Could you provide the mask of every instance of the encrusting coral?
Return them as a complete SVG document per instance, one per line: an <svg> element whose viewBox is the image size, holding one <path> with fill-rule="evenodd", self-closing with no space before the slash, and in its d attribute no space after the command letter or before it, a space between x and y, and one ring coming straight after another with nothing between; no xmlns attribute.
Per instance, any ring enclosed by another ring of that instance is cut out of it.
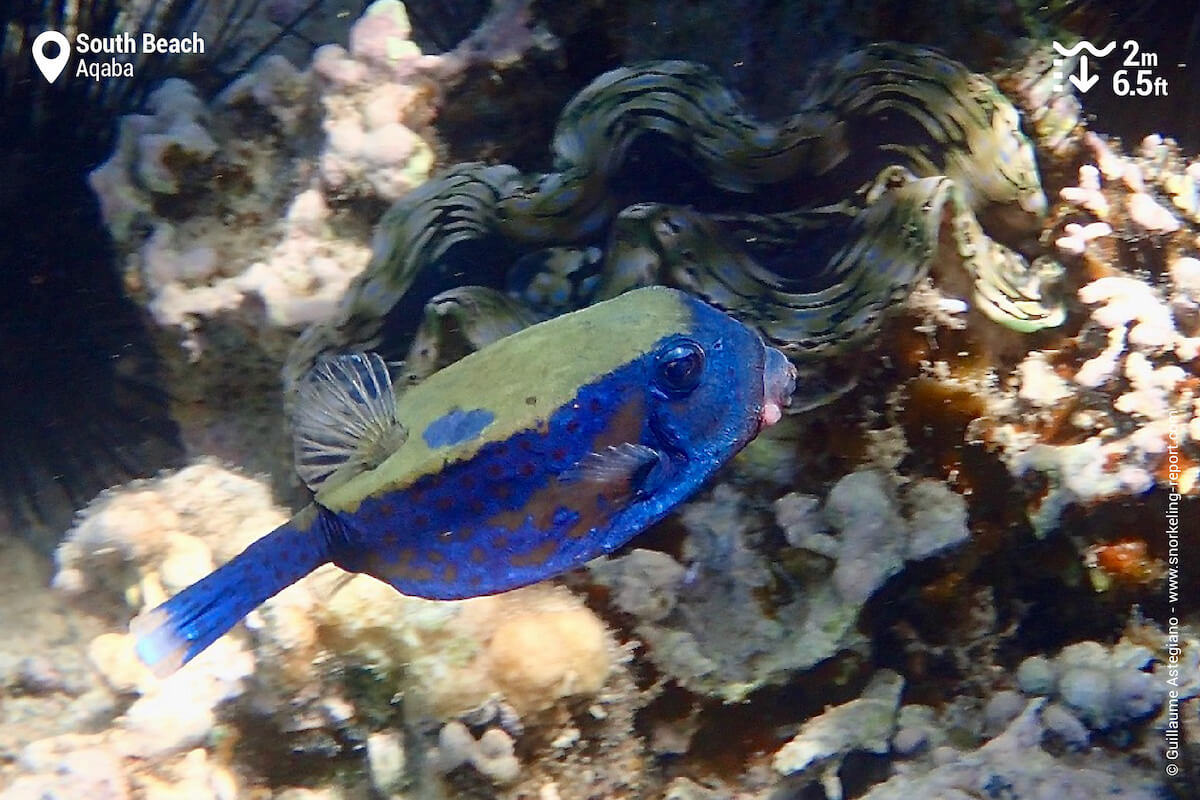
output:
<svg viewBox="0 0 1200 800"><path fill-rule="evenodd" d="M471 59L456 51L442 56L423 56L414 42L404 5L396 0L376 0L348 30L348 46L326 45L316 49L309 66L298 68L279 55L269 55L207 105L185 81L171 78L150 95L147 114L125 116L113 155L90 176L113 239L129 256L125 282L165 329L175 329L193 361L221 350L224 338L210 327L219 323L250 330L276 358L298 328L328 317L352 277L365 266L367 230L374 219L360 219L352 203L375 204L396 200L429 178L438 145L431 125L440 99L438 86L484 56L475 40Z"/></svg>
<svg viewBox="0 0 1200 800"><path fill-rule="evenodd" d="M680 515L689 532L680 563L665 554L644 549L590 565L595 580L612 588L614 604L637 619L635 630L645 640L649 657L659 669L691 690L736 702L762 686L783 682L795 671L807 669L843 651L865 645L855 626L861 608L887 579L899 573L906 562L930 558L963 542L968 537L964 498L932 480L907 487L904 506L881 472L866 470L843 477L824 499L792 493L775 502L774 520L732 487L718 486L708 499L690 503ZM812 562L792 575L779 566L779 549L768 545L772 521L783 530L788 546ZM764 613L762 597L777 581L793 585L797 600L780 602Z"/></svg>

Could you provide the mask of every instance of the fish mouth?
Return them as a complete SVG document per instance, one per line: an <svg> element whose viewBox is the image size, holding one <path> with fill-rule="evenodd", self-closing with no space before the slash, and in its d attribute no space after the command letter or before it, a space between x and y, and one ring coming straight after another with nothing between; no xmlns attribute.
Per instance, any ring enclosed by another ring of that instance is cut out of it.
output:
<svg viewBox="0 0 1200 800"><path fill-rule="evenodd" d="M763 403L760 415L760 428L768 427L778 422L782 417L784 408L790 404L796 381L796 369L781 351L771 347L766 347L763 376Z"/></svg>

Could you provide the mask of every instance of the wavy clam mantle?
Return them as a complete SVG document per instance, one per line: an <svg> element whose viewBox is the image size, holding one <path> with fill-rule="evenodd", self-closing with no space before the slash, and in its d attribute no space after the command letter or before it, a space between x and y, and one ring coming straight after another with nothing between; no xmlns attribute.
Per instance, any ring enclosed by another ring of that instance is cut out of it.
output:
<svg viewBox="0 0 1200 800"><path fill-rule="evenodd" d="M863 344L933 266L969 290L975 307L1000 324L1025 333L1059 325L1065 314L1055 292L1062 268L1047 255L1030 261L985 233L977 214L1012 239L1032 238L1047 209L1030 140L1021 132L1018 111L990 80L931 50L896 44L875 44L847 55L813 78L797 113L771 123L755 118L706 66L684 61L649 62L606 72L581 91L562 112L554 135L552 170L538 173L475 162L454 165L396 203L377 224L370 265L351 285L335 317L304 332L284 369L289 393L320 355L370 349L404 362L408 381L420 379L463 354L536 321L645 285L659 283L685 289L752 325L795 361L815 361Z"/></svg>

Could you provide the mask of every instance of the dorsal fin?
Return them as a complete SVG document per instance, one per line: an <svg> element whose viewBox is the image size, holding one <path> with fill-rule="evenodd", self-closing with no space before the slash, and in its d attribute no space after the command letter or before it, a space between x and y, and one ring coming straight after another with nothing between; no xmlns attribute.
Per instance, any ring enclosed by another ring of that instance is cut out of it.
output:
<svg viewBox="0 0 1200 800"><path fill-rule="evenodd" d="M396 398L387 364L376 353L347 353L322 359L307 373L298 386L296 409L293 422L296 472L314 493L336 471L346 468L349 473L356 474L376 467L404 443L407 433L396 417Z"/></svg>

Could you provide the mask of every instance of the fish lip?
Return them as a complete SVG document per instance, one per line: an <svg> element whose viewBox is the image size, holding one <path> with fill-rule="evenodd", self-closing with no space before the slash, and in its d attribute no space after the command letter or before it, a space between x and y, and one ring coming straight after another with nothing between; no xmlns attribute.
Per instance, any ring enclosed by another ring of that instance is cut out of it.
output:
<svg viewBox="0 0 1200 800"><path fill-rule="evenodd" d="M774 424L782 417L782 409L790 405L795 386L797 373L796 369L781 351L771 347L765 347L765 353L763 372L763 402L759 420L761 429Z"/></svg>

